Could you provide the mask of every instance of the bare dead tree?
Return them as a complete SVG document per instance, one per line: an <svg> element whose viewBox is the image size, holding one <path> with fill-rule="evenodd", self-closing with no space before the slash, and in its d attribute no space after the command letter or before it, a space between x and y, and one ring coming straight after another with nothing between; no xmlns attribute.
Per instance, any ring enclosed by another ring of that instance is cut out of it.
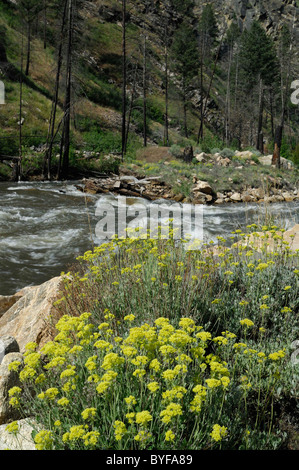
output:
<svg viewBox="0 0 299 470"><path fill-rule="evenodd" d="M51 165L53 144L54 140L55 124L57 111L59 90L61 70L62 64L62 57L63 43L66 25L67 17L67 8L68 0L65 0L64 4L60 35L60 40L58 52L57 63L57 70L56 75L54 95L53 99L47 139L46 146L46 150L45 154L43 172L44 177L47 171L47 177L50 181L51 177Z"/></svg>

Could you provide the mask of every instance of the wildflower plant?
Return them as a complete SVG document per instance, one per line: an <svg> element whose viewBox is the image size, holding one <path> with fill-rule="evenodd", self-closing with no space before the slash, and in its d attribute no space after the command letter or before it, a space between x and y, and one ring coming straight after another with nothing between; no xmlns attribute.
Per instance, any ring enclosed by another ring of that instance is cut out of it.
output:
<svg viewBox="0 0 299 470"><path fill-rule="evenodd" d="M33 342L27 345L23 363L9 365L19 374L21 386L10 389L10 403L27 416L33 416L39 427L35 439L37 449L216 449L273 449L283 444L286 437L279 427L278 404L286 397L297 397L298 374L290 362L290 346L298 333L298 254L282 243L280 238L275 239L275 251L267 250L268 237L262 238L260 248L235 242L230 248L221 238L216 255L209 246L189 252L173 240L144 239L132 238L116 240L98 247L79 258L80 269L66 276L62 300L55 303L60 314L55 324L55 336L40 349ZM245 235L235 232L238 242L244 242ZM252 236L256 238L255 227L251 227Z"/></svg>

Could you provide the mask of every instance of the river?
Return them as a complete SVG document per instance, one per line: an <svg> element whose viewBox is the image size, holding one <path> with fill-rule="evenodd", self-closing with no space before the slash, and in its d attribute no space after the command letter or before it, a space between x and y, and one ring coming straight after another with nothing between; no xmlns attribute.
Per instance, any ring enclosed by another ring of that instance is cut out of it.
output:
<svg viewBox="0 0 299 470"><path fill-rule="evenodd" d="M98 203L109 203L116 207L120 200L112 195L96 195L85 197L83 193L76 188L77 182L22 182L20 183L0 183L0 295L10 295L27 286L40 284L68 269L74 262L76 257L102 242L96 235L96 228L99 218L96 214L96 207ZM217 241L217 236L227 236L234 230L255 222L263 221L266 212L271 214L277 224L286 228L291 228L295 223L299 223L299 201L289 203L281 203L273 204L267 207L257 204L230 204L214 206L201 206L203 214L204 239ZM137 202L131 198L126 200L126 208ZM141 200L145 205L149 205L149 201Z"/></svg>

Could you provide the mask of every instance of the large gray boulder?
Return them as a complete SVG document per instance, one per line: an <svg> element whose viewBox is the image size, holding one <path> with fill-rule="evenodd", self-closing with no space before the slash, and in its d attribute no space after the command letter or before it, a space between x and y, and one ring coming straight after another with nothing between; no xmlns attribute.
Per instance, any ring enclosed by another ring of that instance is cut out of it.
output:
<svg viewBox="0 0 299 470"><path fill-rule="evenodd" d="M0 316L0 337L8 335L14 337L18 343L21 352L24 352L27 342L36 342L40 347L51 338L51 333L50 320L55 314L55 308L52 304L61 297L62 277L59 276L52 279L39 286L30 287L25 289L22 297L17 300L7 311Z"/></svg>
<svg viewBox="0 0 299 470"><path fill-rule="evenodd" d="M23 357L21 353L10 353L5 355L0 366L0 424L8 423L11 419L12 420L16 419L20 417L18 411L9 404L10 397L9 396L9 389L15 386L20 386L20 382L18 372L13 370L9 370L9 364L15 361L19 361L23 365Z"/></svg>
<svg viewBox="0 0 299 470"><path fill-rule="evenodd" d="M11 433L6 430L7 424L0 425L0 450L36 450L34 441L32 437L32 432L37 428L33 420L27 418L18 421L18 425L19 431L15 434Z"/></svg>

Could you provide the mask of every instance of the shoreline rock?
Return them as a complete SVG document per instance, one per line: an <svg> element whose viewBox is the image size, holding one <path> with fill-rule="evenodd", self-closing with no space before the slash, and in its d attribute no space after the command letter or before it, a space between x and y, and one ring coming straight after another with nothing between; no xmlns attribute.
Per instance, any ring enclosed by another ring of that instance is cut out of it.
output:
<svg viewBox="0 0 299 470"><path fill-rule="evenodd" d="M267 191L260 187L256 188L246 188L241 191L236 191L232 190L221 193L215 191L208 182L193 177L193 186L189 197L185 197L182 193L175 194L170 186L158 177L139 178L133 175L124 175L120 176L114 175L110 177L82 179L82 185L76 185L77 189L87 194L116 194L129 197L138 197L153 201L160 199L172 200L176 202L213 205L243 203L262 203L291 202L299 199L298 189L288 190L281 185L279 181L273 181L269 180L269 186Z"/></svg>
<svg viewBox="0 0 299 470"><path fill-rule="evenodd" d="M7 296L5 301L7 305L14 301L12 306L5 311L0 318L0 338L7 335L14 337L18 344L22 354L26 344L31 341L35 342L41 347L51 336L49 325L47 321L55 312L53 302L59 298L61 283L62 285L62 277L58 276L38 286L28 287L13 296L10 303Z"/></svg>

